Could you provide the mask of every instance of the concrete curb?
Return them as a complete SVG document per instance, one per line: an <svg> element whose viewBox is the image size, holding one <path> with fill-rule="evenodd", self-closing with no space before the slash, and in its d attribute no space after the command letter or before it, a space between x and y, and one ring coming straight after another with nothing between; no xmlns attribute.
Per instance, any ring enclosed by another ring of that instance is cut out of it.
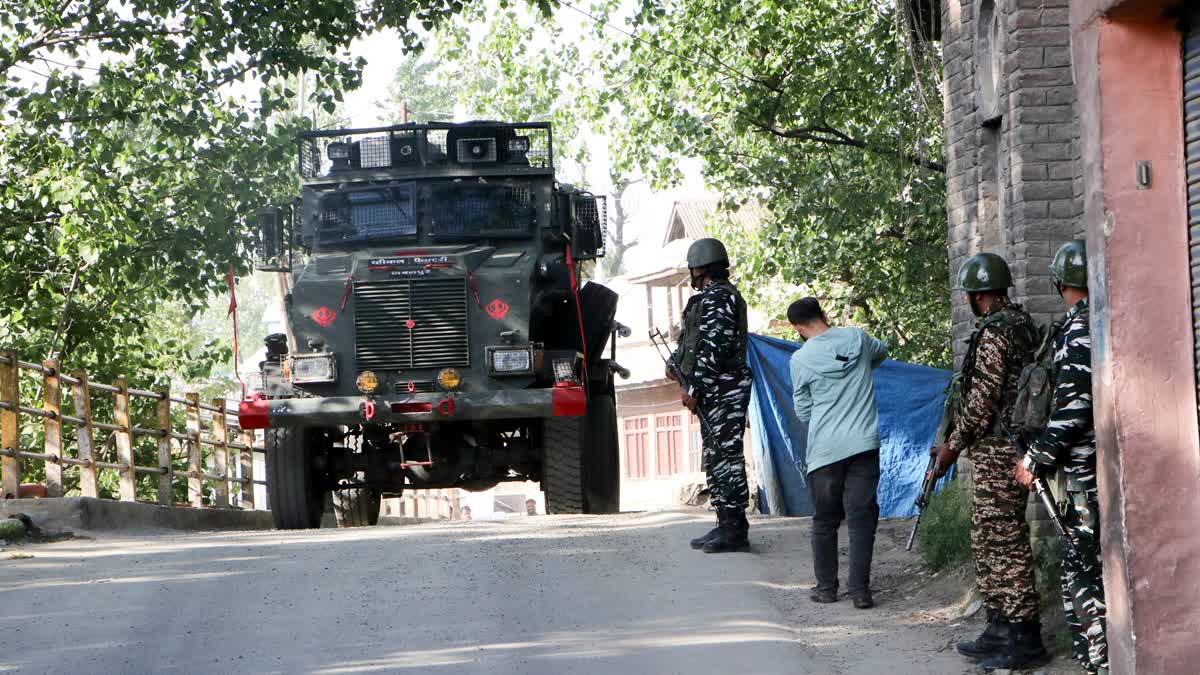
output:
<svg viewBox="0 0 1200 675"><path fill-rule="evenodd" d="M164 529L199 531L210 530L265 530L274 528L270 511L248 511L233 509L197 509L124 502L83 497L70 498L18 499L0 501L0 519L18 513L27 513L37 526L46 531Z"/></svg>

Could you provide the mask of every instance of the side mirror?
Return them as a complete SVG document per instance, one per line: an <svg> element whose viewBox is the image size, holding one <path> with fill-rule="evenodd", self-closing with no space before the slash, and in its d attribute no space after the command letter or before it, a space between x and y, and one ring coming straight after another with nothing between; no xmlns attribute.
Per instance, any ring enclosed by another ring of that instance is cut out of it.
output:
<svg viewBox="0 0 1200 675"><path fill-rule="evenodd" d="M577 260L591 260L605 256L605 238L607 227L607 198L603 196L596 196L589 193L577 193L570 196L570 209L568 225L573 258Z"/></svg>
<svg viewBox="0 0 1200 675"><path fill-rule="evenodd" d="M255 249L255 268L260 271L279 272L290 272L292 264L292 209L273 206L258 209L255 213L256 236Z"/></svg>

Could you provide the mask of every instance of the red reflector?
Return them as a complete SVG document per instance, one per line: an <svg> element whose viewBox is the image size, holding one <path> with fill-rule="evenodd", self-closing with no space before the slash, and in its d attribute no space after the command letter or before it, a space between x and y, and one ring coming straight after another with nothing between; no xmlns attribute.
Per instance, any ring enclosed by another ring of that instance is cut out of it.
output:
<svg viewBox="0 0 1200 675"><path fill-rule="evenodd" d="M238 415L240 427L245 430L269 428L270 424L268 409L268 401L260 395L256 394L254 398L240 402Z"/></svg>
<svg viewBox="0 0 1200 675"><path fill-rule="evenodd" d="M586 395L583 388L579 386L557 386L552 389L552 415L557 416L582 416L586 414Z"/></svg>
<svg viewBox="0 0 1200 675"><path fill-rule="evenodd" d="M432 412L432 403L394 403L390 406L393 413L428 413Z"/></svg>

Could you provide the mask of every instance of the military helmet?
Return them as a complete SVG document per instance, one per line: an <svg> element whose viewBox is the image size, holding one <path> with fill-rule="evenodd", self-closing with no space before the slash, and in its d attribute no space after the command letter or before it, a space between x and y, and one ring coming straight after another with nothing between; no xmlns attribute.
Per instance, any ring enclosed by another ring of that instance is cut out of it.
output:
<svg viewBox="0 0 1200 675"><path fill-rule="evenodd" d="M1087 289L1088 283L1086 244L1083 240L1074 240L1063 245L1057 252L1051 266L1051 271L1055 280L1061 285L1076 288Z"/></svg>
<svg viewBox="0 0 1200 675"><path fill-rule="evenodd" d="M687 267L692 268L702 268L714 263L724 262L728 263L728 254L724 245L716 238L703 238L695 241L691 244L687 252Z"/></svg>
<svg viewBox="0 0 1200 675"><path fill-rule="evenodd" d="M1006 290L1013 285L1011 273L1006 262L1001 256L990 253L981 253L970 257L962 265L959 270L959 288L966 292L999 291Z"/></svg>

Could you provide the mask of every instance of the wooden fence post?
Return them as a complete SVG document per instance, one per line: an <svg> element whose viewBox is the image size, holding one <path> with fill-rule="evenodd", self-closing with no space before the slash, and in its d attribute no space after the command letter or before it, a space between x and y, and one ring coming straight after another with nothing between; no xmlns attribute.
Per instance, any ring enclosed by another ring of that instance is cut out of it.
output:
<svg viewBox="0 0 1200 675"><path fill-rule="evenodd" d="M119 493L121 501L130 502L136 501L136 480L135 465L133 453L133 438L127 381L123 378L118 380L112 385L118 389L114 394L114 424L121 428L116 433L116 441L118 461L122 466L119 472Z"/></svg>
<svg viewBox="0 0 1200 675"><path fill-rule="evenodd" d="M81 371L75 371L72 376L80 382L73 386L73 395L75 416L83 420L83 424L77 428L78 458L90 464L80 465L80 491L82 496L94 498L98 496L97 481L97 471L95 465L90 463L94 462L93 441L93 429L87 373Z"/></svg>
<svg viewBox="0 0 1200 675"><path fill-rule="evenodd" d="M172 443L172 430L170 391L169 386L165 386L157 390L161 397L156 404L156 417L158 436L157 444L158 464L162 472L159 477L158 500L160 505L169 506L173 504L172 488L173 484Z"/></svg>
<svg viewBox="0 0 1200 675"><path fill-rule="evenodd" d="M202 455L200 442L201 428L199 397L198 393L189 393L185 395L187 402L187 417L188 455L188 497L191 505L198 508L203 506L203 484L201 459Z"/></svg>
<svg viewBox="0 0 1200 675"><path fill-rule="evenodd" d="M212 399L212 406L219 409L212 414L212 424L214 437L217 443L214 449L214 473L222 477L215 485L215 506L219 508L230 508L230 493L228 477L228 434L226 408L226 401L222 398Z"/></svg>
<svg viewBox="0 0 1200 675"><path fill-rule="evenodd" d="M254 481L254 445L256 441L254 430L241 430L241 440L248 448L240 455L241 471L241 476L244 481ZM242 509L255 510L255 484L243 482L240 489L240 504Z"/></svg>
<svg viewBox="0 0 1200 675"><path fill-rule="evenodd" d="M0 363L0 400L11 404L11 409L0 410L0 447L15 451L19 449L20 432L18 407L20 403L18 358L16 352L8 351L0 355L6 357L8 363ZM20 470L20 458L6 455L0 458L0 486L2 486L3 498L14 498L18 496L21 479Z"/></svg>
<svg viewBox="0 0 1200 675"><path fill-rule="evenodd" d="M58 361L52 359L44 361L44 410L53 415L44 418L45 453L61 460L62 455L61 384ZM63 463L51 460L45 466L47 497L63 497Z"/></svg>

